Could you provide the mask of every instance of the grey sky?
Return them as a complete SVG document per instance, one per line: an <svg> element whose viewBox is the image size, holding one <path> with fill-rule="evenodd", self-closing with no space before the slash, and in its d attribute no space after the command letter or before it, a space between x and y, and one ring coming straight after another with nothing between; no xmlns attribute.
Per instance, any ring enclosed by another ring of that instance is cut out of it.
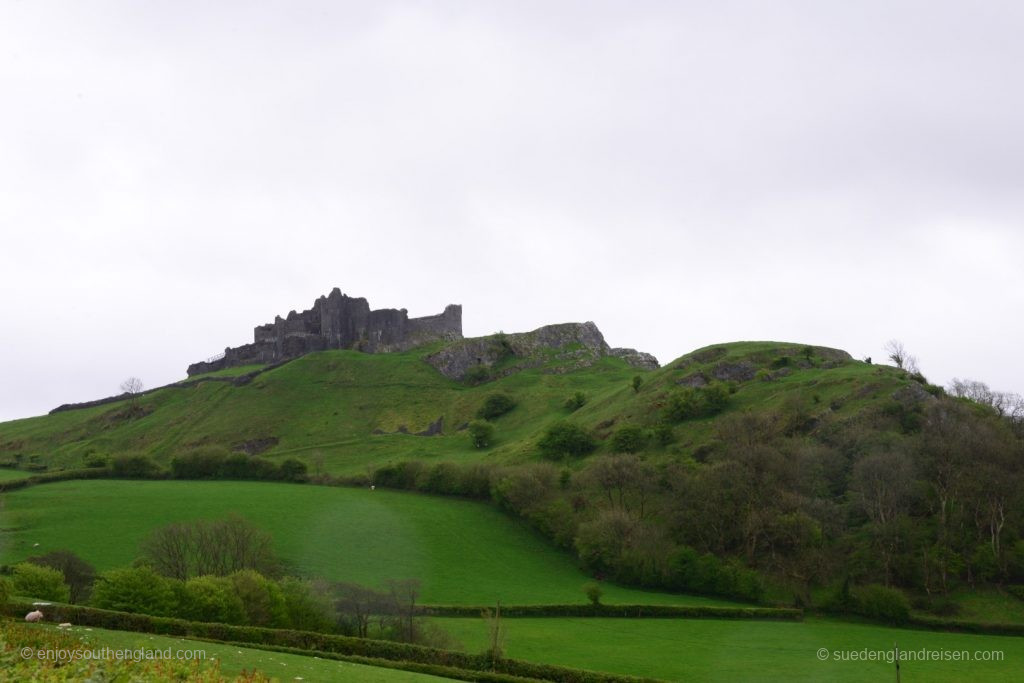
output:
<svg viewBox="0 0 1024 683"><path fill-rule="evenodd" d="M829 345L881 359L884 341L900 337L933 382L971 376L1004 390L1023 391L1024 210L1024 4L1017 2L322 2L5 2L0 3L0 420L39 414L61 403L108 396L130 374L153 386L182 378L187 364L251 339L252 326L308 305L335 286L378 307L406 307L413 316L440 312L446 303L463 303L466 335L519 331L564 320L594 320L611 344L648 350L665 362L705 344L743 339L772 339Z"/></svg>

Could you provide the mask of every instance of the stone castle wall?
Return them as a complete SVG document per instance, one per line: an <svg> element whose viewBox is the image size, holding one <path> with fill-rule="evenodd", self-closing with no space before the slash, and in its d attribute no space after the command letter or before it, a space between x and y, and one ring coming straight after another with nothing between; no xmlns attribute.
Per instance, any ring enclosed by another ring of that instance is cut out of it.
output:
<svg viewBox="0 0 1024 683"><path fill-rule="evenodd" d="M222 358L191 364L188 369L189 376L247 364L267 364L325 349L350 349L373 353L404 351L427 343L462 339L462 313L460 305L448 305L441 314L419 318L409 318L406 309L389 309L371 310L366 299L349 297L336 288L329 295L318 298L311 309L301 312L291 311L286 318L276 317L273 323L257 326L254 330L254 343L226 349Z"/></svg>

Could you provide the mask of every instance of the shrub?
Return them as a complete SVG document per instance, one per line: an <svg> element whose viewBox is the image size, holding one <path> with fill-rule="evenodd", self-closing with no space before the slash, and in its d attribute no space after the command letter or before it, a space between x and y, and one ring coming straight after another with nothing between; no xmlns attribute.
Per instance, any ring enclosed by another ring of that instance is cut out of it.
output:
<svg viewBox="0 0 1024 683"><path fill-rule="evenodd" d="M583 585L583 591L590 603L596 607L600 605L600 602L603 592L600 586L597 582L589 582Z"/></svg>
<svg viewBox="0 0 1024 683"><path fill-rule="evenodd" d="M623 426L614 433L611 443L613 450L620 453L635 453L641 450L646 446L647 440L647 436L643 429L637 426Z"/></svg>
<svg viewBox="0 0 1024 683"><path fill-rule="evenodd" d="M857 613L869 618L896 624L902 624L908 622L910 615L910 607L908 599L902 591L876 584L872 584L858 589L853 592Z"/></svg>
<svg viewBox="0 0 1024 683"><path fill-rule="evenodd" d="M569 457L580 457L595 451L597 444L593 437L581 427L575 424L563 421L556 423L548 428L538 443L542 455L548 459L559 460Z"/></svg>
<svg viewBox="0 0 1024 683"><path fill-rule="evenodd" d="M661 446L667 446L675 442L675 434L671 425L665 424L660 424L654 428L654 437L656 442Z"/></svg>
<svg viewBox="0 0 1024 683"><path fill-rule="evenodd" d="M157 478L163 476L164 472L160 465L150 457L139 454L119 455L111 460L111 476L122 478L142 479Z"/></svg>
<svg viewBox="0 0 1024 683"><path fill-rule="evenodd" d="M506 414L515 408L516 403L512 397L503 393L495 393L489 395L485 400L484 404L478 409L476 416L481 419L488 420L494 420Z"/></svg>
<svg viewBox="0 0 1024 683"><path fill-rule="evenodd" d="M642 385L644 380L641 376L637 375L632 378L631 385L634 393L638 393Z"/></svg>
<svg viewBox="0 0 1024 683"><path fill-rule="evenodd" d="M278 469L279 473L278 478L283 481L298 482L305 481L307 477L307 467L306 463L296 458L289 458L282 461Z"/></svg>
<svg viewBox="0 0 1024 683"><path fill-rule="evenodd" d="M564 401L564 407L572 413L582 407L587 401L586 395L582 392L578 391Z"/></svg>
<svg viewBox="0 0 1024 683"><path fill-rule="evenodd" d="M217 479L221 477L222 468L228 456L226 449L215 447L204 447L177 455L171 459L171 477L178 479L189 479L193 480L210 479Z"/></svg>
<svg viewBox="0 0 1024 683"><path fill-rule="evenodd" d="M12 583L6 577L0 577L0 606L6 605L13 593Z"/></svg>
<svg viewBox="0 0 1024 683"><path fill-rule="evenodd" d="M140 567L112 570L101 574L94 585L91 600L93 606L99 608L158 616L171 616L177 612L179 599L176 590L175 581L161 576L149 567Z"/></svg>
<svg viewBox="0 0 1024 683"><path fill-rule="evenodd" d="M63 574L54 568L40 566L26 562L18 564L13 567L12 580L12 590L17 594L37 599L58 602L70 602L70 589L65 582Z"/></svg>
<svg viewBox="0 0 1024 683"><path fill-rule="evenodd" d="M492 424L483 420L474 420L469 424L468 429L472 445L476 448L487 448L492 444L494 437L494 428Z"/></svg>

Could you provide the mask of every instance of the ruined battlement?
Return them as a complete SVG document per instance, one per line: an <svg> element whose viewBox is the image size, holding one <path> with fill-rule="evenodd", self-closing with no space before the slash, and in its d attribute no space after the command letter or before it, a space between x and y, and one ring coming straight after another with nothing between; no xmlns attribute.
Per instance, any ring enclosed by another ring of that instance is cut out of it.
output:
<svg viewBox="0 0 1024 683"><path fill-rule="evenodd" d="M403 351L432 342L462 339L462 310L460 305L448 305L441 314L409 319L406 309L387 309L371 310L366 299L349 297L335 287L329 295L318 298L311 309L299 313L293 310L284 318L277 316L273 322L254 327L254 343L225 349L223 357L191 364L187 371L189 376L211 372L225 368L251 364L268 364L326 349L349 349L372 353Z"/></svg>

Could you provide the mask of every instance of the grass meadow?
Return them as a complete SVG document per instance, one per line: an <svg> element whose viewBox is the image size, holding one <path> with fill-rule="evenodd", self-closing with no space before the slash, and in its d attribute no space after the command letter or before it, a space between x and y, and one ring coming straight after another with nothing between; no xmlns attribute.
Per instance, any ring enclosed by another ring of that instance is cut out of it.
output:
<svg viewBox="0 0 1024 683"><path fill-rule="evenodd" d="M70 549L100 570L130 565L137 556L140 541L154 528L176 521L221 517L236 512L272 534L279 555L299 574L374 586L389 578L419 578L422 582L422 602L442 604L529 604L585 602L581 586L589 579L567 554L536 533L484 503L393 491L254 482L93 480L60 482L4 493L0 527L0 561L8 564L55 549ZM605 586L605 602L660 604L731 604L708 598L657 593L610 585Z"/></svg>

